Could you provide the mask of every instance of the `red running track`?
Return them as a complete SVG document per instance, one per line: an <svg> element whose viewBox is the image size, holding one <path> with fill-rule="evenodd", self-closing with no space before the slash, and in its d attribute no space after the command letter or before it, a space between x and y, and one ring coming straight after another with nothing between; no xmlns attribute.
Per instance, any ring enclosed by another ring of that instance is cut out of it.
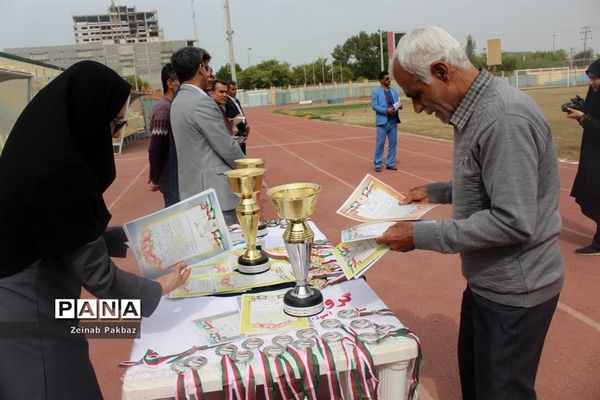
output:
<svg viewBox="0 0 600 400"><path fill-rule="evenodd" d="M322 187L313 219L334 244L339 242L339 231L356 223L334 213L366 173L373 173L372 157L374 141L374 129L283 116L271 113L272 108L247 109L252 130L248 145L248 156L266 158L268 185L305 181L319 183ZM581 214L569 193L577 165L560 163L561 188L560 207L564 225L560 243L567 266L565 286L546 341L536 384L539 399L569 399L592 400L600 399L600 281L600 257L581 257L574 254L574 249L589 244L593 233L593 224ZM465 282L461 275L458 256L422 251L407 253L388 253L366 274L369 283L406 326L413 330L422 340L425 361L421 377L421 399L460 400L460 388L456 358L456 347L460 301ZM159 209L163 205L160 194L147 192L147 138L124 149L123 154L116 157L118 177L105 196L113 217L113 223L120 223ZM429 182L450 179L451 169L452 143L401 133L398 141L397 160L398 171L385 170L376 176L400 191ZM131 340L90 340L90 351L103 392L107 399L120 399L121 371L116 365L130 356ZM450 206L440 206L427 215L428 219L440 219L450 217ZM264 219L276 217L271 201L263 195L261 201ZM135 262L129 258L116 261L119 267L136 272Z"/></svg>

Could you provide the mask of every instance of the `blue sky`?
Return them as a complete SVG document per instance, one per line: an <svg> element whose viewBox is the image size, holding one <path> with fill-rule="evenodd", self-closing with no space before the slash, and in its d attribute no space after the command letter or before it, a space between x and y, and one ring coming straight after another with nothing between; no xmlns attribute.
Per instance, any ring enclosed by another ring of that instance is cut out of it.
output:
<svg viewBox="0 0 600 400"><path fill-rule="evenodd" d="M583 37L580 33L582 26L591 27L587 45L600 54L600 0L414 0L229 0L234 38L235 59L243 67L268 59L275 59L295 65L313 61L322 55L328 58L334 47L360 31L375 32L380 27L384 30L405 31L417 26L431 24L443 27L463 43L469 33L475 39L478 52L485 48L487 39L501 38L503 51L544 50L563 49L577 53L583 49ZM111 0L0 0L0 49L19 47L74 44L72 14L105 13ZM197 35L201 45L213 55L213 65L219 67L227 62L227 51L225 37L223 0L116 0L117 5L135 6L140 11L157 10L160 24L167 40L194 39L194 27L192 17L192 3L195 10Z"/></svg>

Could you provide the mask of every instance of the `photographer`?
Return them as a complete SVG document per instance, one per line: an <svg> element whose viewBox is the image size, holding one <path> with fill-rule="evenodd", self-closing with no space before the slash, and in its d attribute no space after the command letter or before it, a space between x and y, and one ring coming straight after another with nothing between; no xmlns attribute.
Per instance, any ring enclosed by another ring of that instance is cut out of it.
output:
<svg viewBox="0 0 600 400"><path fill-rule="evenodd" d="M572 190L571 195L581 207L582 213L591 219L596 223L596 230L591 245L575 250L575 254L589 256L600 255L600 160L598 156L600 152L600 58L591 64L586 73L590 81L585 101L581 110L567 107L567 118L576 120L583 128L583 132L579 164Z"/></svg>

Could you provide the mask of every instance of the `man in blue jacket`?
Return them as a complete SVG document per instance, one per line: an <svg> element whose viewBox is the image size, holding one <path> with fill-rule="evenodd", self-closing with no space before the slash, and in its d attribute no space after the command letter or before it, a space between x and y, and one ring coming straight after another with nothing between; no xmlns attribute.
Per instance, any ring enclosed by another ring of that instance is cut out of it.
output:
<svg viewBox="0 0 600 400"><path fill-rule="evenodd" d="M402 108L397 91L393 88L390 88L391 81L387 71L382 71L379 75L379 80L381 87L373 90L371 96L372 109L376 112L376 140L374 158L374 164L375 172L381 172L386 136L388 141L388 151L386 161L386 168L392 170L397 170L395 165L397 136L397 126L400 121L397 110Z"/></svg>

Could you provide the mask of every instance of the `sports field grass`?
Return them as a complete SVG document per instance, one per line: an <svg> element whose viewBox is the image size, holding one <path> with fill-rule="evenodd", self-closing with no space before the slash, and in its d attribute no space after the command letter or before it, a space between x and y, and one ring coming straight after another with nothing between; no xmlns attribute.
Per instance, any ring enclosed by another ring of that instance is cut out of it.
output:
<svg viewBox="0 0 600 400"><path fill-rule="evenodd" d="M573 161L578 161L582 129L574 120L567 119L560 109L560 105L567 102L576 94L584 97L587 91L588 85L571 87L545 88L524 90L528 95L532 96L541 108L549 122L556 141L558 158ZM279 113L311 119L318 119L370 127L374 127L374 113L371 109L369 101L342 104L315 106L302 106L275 110ZM403 108L400 112L402 123L399 129L405 132L437 138L452 139L452 127L441 123L437 118L422 113L418 114L413 111L412 105L409 99L402 98Z"/></svg>

